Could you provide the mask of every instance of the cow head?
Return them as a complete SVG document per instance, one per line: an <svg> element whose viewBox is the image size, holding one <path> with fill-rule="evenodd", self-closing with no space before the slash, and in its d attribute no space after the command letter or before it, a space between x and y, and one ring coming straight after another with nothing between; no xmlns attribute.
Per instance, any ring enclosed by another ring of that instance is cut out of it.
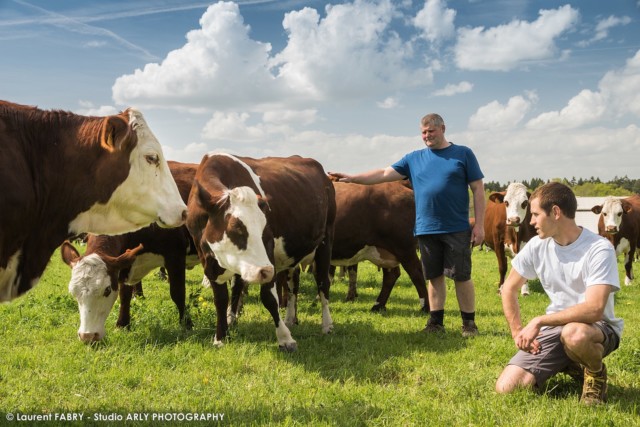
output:
<svg viewBox="0 0 640 427"><path fill-rule="evenodd" d="M141 245L117 257L95 253L82 257L69 242L64 242L61 248L62 259L72 268L71 278L69 284L69 291L77 300L80 313L80 326L78 330L78 337L84 342L100 341L105 335L105 323L118 295L118 275L121 269L130 267L134 261L136 256L142 249Z"/></svg>
<svg viewBox="0 0 640 427"><path fill-rule="evenodd" d="M176 227L182 225L186 217L186 205L182 199L163 154L160 144L148 126L142 114L134 109L129 109L119 115L105 117L102 122L99 139L102 152L101 157L96 167L96 181L93 186L99 190L111 188L110 181L115 176L124 175L124 180L111 194L100 194L100 200L89 209L76 217L69 225L70 235L85 232L114 235L137 230L155 222L162 227Z"/></svg>
<svg viewBox="0 0 640 427"><path fill-rule="evenodd" d="M611 234L615 234L620 231L620 226L622 222L623 215L631 211L633 206L626 200L617 198L612 196L607 196L602 205L597 205L592 207L592 212L596 214L601 214L603 229L601 231Z"/></svg>
<svg viewBox="0 0 640 427"><path fill-rule="evenodd" d="M266 213L267 203L249 187L239 187L211 193L196 180L190 196L187 226L194 237L201 236L193 239L199 242L199 250L205 258L205 270L218 283L224 283L237 273L247 283L266 283L271 281L274 275L273 256L273 237L267 225Z"/></svg>
<svg viewBox="0 0 640 427"><path fill-rule="evenodd" d="M506 209L506 222L508 226L519 227L523 222L529 208L529 200L530 194L522 183L510 183L504 197L504 202Z"/></svg>

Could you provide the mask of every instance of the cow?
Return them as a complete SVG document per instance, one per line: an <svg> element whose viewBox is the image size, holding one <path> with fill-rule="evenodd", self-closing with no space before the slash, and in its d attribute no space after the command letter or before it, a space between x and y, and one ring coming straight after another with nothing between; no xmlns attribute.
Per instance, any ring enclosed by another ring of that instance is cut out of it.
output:
<svg viewBox="0 0 640 427"><path fill-rule="evenodd" d="M168 274L171 297L178 309L180 322L189 328L191 324L186 308L185 297L185 268L192 268L200 263L195 246L185 225L167 230L153 224L140 230L115 236L103 235L88 235L86 251L82 257L70 242L62 243L61 254L63 259L72 269L69 290L78 302L80 317L78 336L84 343L102 340L106 334L105 323L118 295L120 296L120 309L116 327L127 327L130 323L130 304L134 287L141 293L140 282L149 272L163 266ZM199 165L169 161L168 166L177 185L183 201L187 202L196 170Z"/></svg>
<svg viewBox="0 0 640 427"><path fill-rule="evenodd" d="M348 267L349 277L349 289L346 300L351 301L357 296L356 286L357 262L369 261L383 270L383 279L381 291L371 311L386 311L386 304L393 288L400 275L400 264L408 274L418 294L421 310L428 312L429 308L426 285L417 251L417 241L413 233L413 226L415 222L415 204L412 189L401 181L369 185L338 182L333 181L336 197L336 220L331 265Z"/></svg>
<svg viewBox="0 0 640 427"><path fill-rule="evenodd" d="M484 222L485 236L484 243L495 252L498 262L500 280L498 286L498 293L504 282L507 270L507 256L514 257L529 240L537 234L535 229L531 224L531 215L529 207L529 200L530 194L523 184L515 182L510 184L505 192L495 192L490 195L486 206ZM529 291L527 283L521 289L522 295L528 295Z"/></svg>
<svg viewBox="0 0 640 427"><path fill-rule="evenodd" d="M271 315L275 324L278 346L284 351L295 351L298 347L288 328L295 322L297 298L296 293L289 299L285 321L280 318L275 282L275 273L292 269L302 262L307 263L313 261L316 265L315 276L322 307L322 332L329 333L333 328L329 307L329 269L336 211L334 188L320 164L312 159L295 156L284 158L271 157L259 159L219 153L204 155L196 174L188 204L187 226L195 242L206 277L212 286L217 315L217 323L214 344L221 347L228 332L227 310L229 299L227 282L237 275L248 284L260 284L261 301Z"/></svg>
<svg viewBox="0 0 640 427"><path fill-rule="evenodd" d="M186 207L171 176L160 145L140 112L130 108L119 114L105 117L88 117L62 111L48 111L0 100L0 240L0 302L8 302L24 294L36 285L54 251L67 238L86 232L100 234L120 234L139 229L155 222L162 227L175 227L183 224L186 216Z"/></svg>
<svg viewBox="0 0 640 427"><path fill-rule="evenodd" d="M618 198L611 196L606 197L602 205L597 205L592 207L592 212L599 215L598 226L598 233L609 240L613 244L617 255L624 254L625 280L625 285L631 285L634 278L633 271L633 262L636 248L640 243L640 195L636 194L626 198Z"/></svg>

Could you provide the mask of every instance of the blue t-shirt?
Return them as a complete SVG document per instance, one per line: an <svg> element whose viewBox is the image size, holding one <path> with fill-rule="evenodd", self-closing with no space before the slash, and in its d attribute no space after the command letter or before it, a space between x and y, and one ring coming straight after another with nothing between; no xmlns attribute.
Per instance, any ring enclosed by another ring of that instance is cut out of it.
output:
<svg viewBox="0 0 640 427"><path fill-rule="evenodd" d="M468 189L469 183L484 178L474 153L468 147L451 144L448 148L436 150L426 148L409 153L400 160L392 165L395 170L410 180L413 187L416 206L416 219L414 231L415 235L451 233L469 230L469 196Z"/></svg>

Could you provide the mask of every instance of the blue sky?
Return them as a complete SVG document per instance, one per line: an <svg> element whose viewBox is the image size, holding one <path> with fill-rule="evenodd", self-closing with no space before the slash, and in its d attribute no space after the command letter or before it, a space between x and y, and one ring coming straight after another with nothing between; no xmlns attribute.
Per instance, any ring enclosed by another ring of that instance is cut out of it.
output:
<svg viewBox="0 0 640 427"><path fill-rule="evenodd" d="M418 121L425 113L438 112L446 119L448 140L474 149L487 181L512 181L534 178L597 176L605 180L618 176L640 178L640 0L566 2L509 0L361 0L345 1L251 0L232 2L193 2L186 0L93 1L89 0L1 0L0 9L0 99L91 115L109 115L132 105L141 109L169 159L196 163L208 151L223 151L254 157L300 155L317 158L327 170L353 172L388 166L407 152L423 147Z"/></svg>

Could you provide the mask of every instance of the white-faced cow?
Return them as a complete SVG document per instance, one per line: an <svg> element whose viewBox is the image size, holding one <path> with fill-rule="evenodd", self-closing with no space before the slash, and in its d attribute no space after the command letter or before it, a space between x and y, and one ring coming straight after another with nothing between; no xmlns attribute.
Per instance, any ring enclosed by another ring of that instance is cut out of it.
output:
<svg viewBox="0 0 640 427"><path fill-rule="evenodd" d="M228 332L227 310L229 299L227 283L236 274L250 284L261 284L260 296L263 303L271 315L275 324L278 344L284 351L294 351L298 347L288 328L295 320L296 295L289 299L289 307L284 323L280 318L274 279L276 273L294 268L303 260L312 258L316 265L315 276L322 307L322 329L324 333L331 332L333 325L329 310L329 269L335 217L335 196L333 186L318 161L299 157L254 159L223 154L211 154L204 157L198 169L189 200L187 226L196 244L205 273L212 286L217 314L216 345L221 345Z"/></svg>
<svg viewBox="0 0 640 427"><path fill-rule="evenodd" d="M118 295L120 296L120 309L116 327L127 327L130 323L130 305L133 289L148 273L160 267L164 267L168 275L171 297L178 309L180 322L189 328L192 324L186 311L185 296L185 270L199 264L199 259L191 237L185 226L169 229L165 229L154 224L137 231L116 236L98 235L88 235L86 252L82 257L68 241L61 246L62 259L73 268L68 290L77 300L80 313L80 324L78 335L82 341L89 342L101 340L105 335L105 323ZM184 201L188 201L189 194L198 165L168 161L168 165Z"/></svg>
<svg viewBox="0 0 640 427"><path fill-rule="evenodd" d="M100 234L119 234L139 229L155 222L164 227L175 227L184 223L186 209L164 158L160 145L148 127L141 113L133 109L109 117L87 117L60 111L46 111L0 100L0 301L10 301L23 294L36 285L54 251L67 238L85 232Z"/></svg>
<svg viewBox="0 0 640 427"><path fill-rule="evenodd" d="M627 198L618 198L609 196L604 200L603 204L592 207L592 212L600 215L598 222L598 231L600 235L610 240L614 247L617 255L624 254L625 278L625 284L630 285L634 278L633 269L633 262L636 248L640 241L640 195L634 195Z"/></svg>
<svg viewBox="0 0 640 427"><path fill-rule="evenodd" d="M417 241L413 234L413 225L415 221L415 204L412 189L402 182L394 182L371 185L365 185L350 183L334 182L336 197L336 220L331 265L349 267L349 289L346 300L353 300L356 295L356 266L358 262L369 261L383 270L382 288L371 311L382 311L386 309L386 303L400 274L400 264L405 269L415 287L418 294L421 310L429 312L426 283L422 271L422 267L417 254Z"/></svg>
<svg viewBox="0 0 640 427"><path fill-rule="evenodd" d="M535 228L530 224L531 218L529 203L530 194L522 183L510 183L506 192L495 192L490 195L486 206L484 223L485 233L485 244L495 251L498 263L500 279L498 289L503 285L507 270L507 256L512 257L536 234ZM526 296L529 292L527 283L521 288L521 293Z"/></svg>

